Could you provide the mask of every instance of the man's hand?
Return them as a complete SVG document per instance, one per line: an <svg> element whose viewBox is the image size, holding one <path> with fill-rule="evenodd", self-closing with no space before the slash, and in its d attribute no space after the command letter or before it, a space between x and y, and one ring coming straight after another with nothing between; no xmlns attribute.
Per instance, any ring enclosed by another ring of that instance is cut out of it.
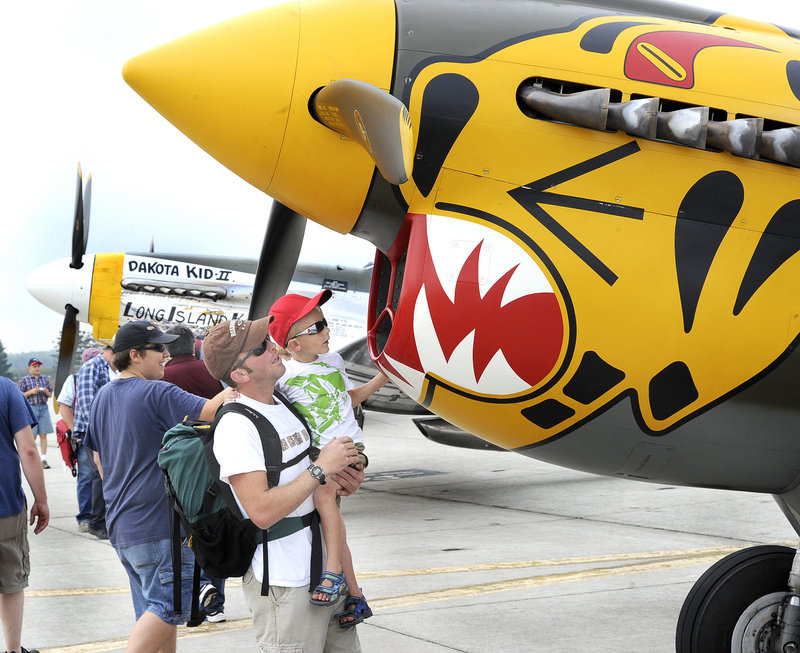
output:
<svg viewBox="0 0 800 653"><path fill-rule="evenodd" d="M33 525L36 520L36 525L34 529L34 534L38 534L46 528L49 523L50 514L48 504L45 502L36 502L31 508L29 525Z"/></svg>
<svg viewBox="0 0 800 653"><path fill-rule="evenodd" d="M326 476L336 474L357 460L357 450L351 438L346 436L334 439L322 448L316 462L323 469Z"/></svg>
<svg viewBox="0 0 800 653"><path fill-rule="evenodd" d="M348 496L357 491L364 479L364 472L361 470L347 466L340 472L332 475L332 480L336 481L341 487L336 493L341 496Z"/></svg>

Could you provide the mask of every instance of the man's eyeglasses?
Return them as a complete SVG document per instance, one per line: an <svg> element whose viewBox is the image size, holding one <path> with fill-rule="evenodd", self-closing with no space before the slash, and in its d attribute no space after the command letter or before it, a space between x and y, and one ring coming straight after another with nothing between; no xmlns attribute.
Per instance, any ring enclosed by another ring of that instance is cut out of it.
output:
<svg viewBox="0 0 800 653"><path fill-rule="evenodd" d="M295 338L302 335L314 335L318 334L324 330L328 325L327 321L324 318L320 321L316 322L307 328L291 337Z"/></svg>
<svg viewBox="0 0 800 653"><path fill-rule="evenodd" d="M269 340L267 336L261 344L249 350L245 357L240 361L233 367L231 369L228 374L232 373L235 370L244 365L247 360L251 355L257 357L261 356L268 348Z"/></svg>
<svg viewBox="0 0 800 653"><path fill-rule="evenodd" d="M145 346L137 347L133 347L138 351L144 351L153 350L162 353L164 352L166 348L164 344L153 344Z"/></svg>

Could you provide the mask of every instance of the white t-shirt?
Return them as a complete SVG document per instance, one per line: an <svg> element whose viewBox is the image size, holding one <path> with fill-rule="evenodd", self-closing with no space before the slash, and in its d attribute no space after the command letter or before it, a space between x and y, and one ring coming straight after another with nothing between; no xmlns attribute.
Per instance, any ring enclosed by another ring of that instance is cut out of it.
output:
<svg viewBox="0 0 800 653"><path fill-rule="evenodd" d="M64 382L60 393L57 398L57 403L65 405L74 410L75 406L75 384L74 375L70 374Z"/></svg>
<svg viewBox="0 0 800 653"><path fill-rule="evenodd" d="M276 385L279 391L290 400L307 421L313 432L313 445L320 448L335 438L349 436L356 442L364 442L363 433L355 419L352 403L349 393L354 387L345 371L342 357L336 351L318 355L316 360L310 363L304 363L293 360L284 361L286 371Z"/></svg>
<svg viewBox="0 0 800 653"><path fill-rule="evenodd" d="M75 408L75 382L74 375L70 374L65 381L63 385L60 393L57 398L57 403L65 405L74 410ZM120 375L119 371L115 370L109 366L109 376L111 381L115 380Z"/></svg>
<svg viewBox="0 0 800 653"><path fill-rule="evenodd" d="M213 451L220 465L220 479L230 485L229 478L234 475L256 471L266 472L263 448L256 427L246 416L235 414L227 414L221 418L215 430ZM295 533L269 543L269 585L287 587L302 587L310 584L311 529L307 527ZM282 461L286 462L298 456L309 445L309 436L297 418L280 401L275 405L265 404L242 395L238 401L255 410L269 419L281 439ZM305 472L311 461L306 456L299 463L282 471L280 476L279 487L289 483ZM259 582L263 575L263 544L258 546L252 561L253 571ZM299 507L287 516L301 516L314 510L313 495L309 495ZM247 514L234 490L234 496L243 514Z"/></svg>

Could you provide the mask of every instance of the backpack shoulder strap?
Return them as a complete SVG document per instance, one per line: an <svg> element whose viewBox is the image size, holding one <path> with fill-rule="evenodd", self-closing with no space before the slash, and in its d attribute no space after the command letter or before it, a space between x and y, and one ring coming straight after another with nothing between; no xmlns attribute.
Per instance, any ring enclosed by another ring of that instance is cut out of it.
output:
<svg viewBox="0 0 800 653"><path fill-rule="evenodd" d="M305 418L297 409L283 394L276 390L275 389L273 396L286 406L294 416L298 419L305 429L310 436L312 432Z"/></svg>
<svg viewBox="0 0 800 653"><path fill-rule="evenodd" d="M316 509L309 514L311 519L310 524L312 539L310 566L310 574L311 582L309 588L309 593L321 582L322 566L322 538L320 516ZM287 407L290 411L301 423L309 436L309 445L303 453L302 457L310 451L312 431L305 418L290 401L275 389L273 395ZM265 572L262 588L268 586L268 579ZM296 464L299 460L301 456L298 457L288 463L287 466Z"/></svg>
<svg viewBox="0 0 800 653"><path fill-rule="evenodd" d="M222 415L233 412L245 416L253 422L256 427L260 437L265 456L265 461L269 488L277 486L283 466L282 461L282 452L280 439L276 430L269 420L256 411L243 404L237 403L231 403L223 406L218 410L214 423L215 427ZM219 476L218 469L215 476Z"/></svg>

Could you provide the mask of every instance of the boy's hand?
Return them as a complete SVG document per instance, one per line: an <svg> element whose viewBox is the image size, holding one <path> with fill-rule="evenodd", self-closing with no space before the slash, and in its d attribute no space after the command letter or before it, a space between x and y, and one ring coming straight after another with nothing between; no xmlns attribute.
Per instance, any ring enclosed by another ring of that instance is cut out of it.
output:
<svg viewBox="0 0 800 653"><path fill-rule="evenodd" d="M336 474L344 469L349 465L357 460L357 450L354 443L351 438L346 436L339 438L335 438L321 449L320 453L315 463L322 467L326 476Z"/></svg>
<svg viewBox="0 0 800 653"><path fill-rule="evenodd" d="M351 399L352 406L354 407L360 404L367 398L388 383L390 380L381 370L374 377L367 382L348 391Z"/></svg>
<svg viewBox="0 0 800 653"><path fill-rule="evenodd" d="M229 403L233 402L240 398L240 394L237 389L230 387L226 387L223 392L223 405Z"/></svg>

